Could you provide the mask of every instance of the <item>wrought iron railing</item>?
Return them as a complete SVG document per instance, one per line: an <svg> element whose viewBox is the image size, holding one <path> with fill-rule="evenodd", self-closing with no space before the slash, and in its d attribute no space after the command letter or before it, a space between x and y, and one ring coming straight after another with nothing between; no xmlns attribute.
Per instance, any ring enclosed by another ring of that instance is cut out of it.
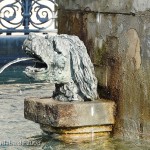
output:
<svg viewBox="0 0 150 150"><path fill-rule="evenodd" d="M14 32L23 32L26 34L28 34L30 32L47 32L52 31L56 32L57 30L57 4L55 0L0 0L0 33L5 33L10 34Z"/></svg>

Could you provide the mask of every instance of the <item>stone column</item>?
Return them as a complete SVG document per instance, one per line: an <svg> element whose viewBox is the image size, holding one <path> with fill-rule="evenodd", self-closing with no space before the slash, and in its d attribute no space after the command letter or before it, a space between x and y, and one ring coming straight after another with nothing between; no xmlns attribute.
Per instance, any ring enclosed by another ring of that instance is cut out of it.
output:
<svg viewBox="0 0 150 150"><path fill-rule="evenodd" d="M128 138L150 138L150 100L149 102L150 94L150 45L150 28L149 24L150 20L150 15L149 11L150 5L150 1L144 0L106 0L87 0L83 1L75 0L58 0L59 5L58 30L58 34L73 34L79 36L81 40L83 40L88 50L88 52L94 64L98 80L99 80L99 93L101 98L110 99L115 101L117 105L116 122L114 133L117 135L123 135Z"/></svg>

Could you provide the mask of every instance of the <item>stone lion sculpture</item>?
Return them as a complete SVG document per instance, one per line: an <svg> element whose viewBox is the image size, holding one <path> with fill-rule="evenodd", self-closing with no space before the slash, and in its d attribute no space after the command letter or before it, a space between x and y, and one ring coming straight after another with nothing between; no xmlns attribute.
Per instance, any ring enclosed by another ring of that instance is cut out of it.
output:
<svg viewBox="0 0 150 150"><path fill-rule="evenodd" d="M30 60L34 60L36 64L34 67L29 66L25 69L24 73L29 77L33 78L36 80L43 80L55 84L55 90L52 97L57 100L62 101L83 101L94 100L98 98L97 91L97 80L95 76L94 68L86 49L83 43L77 36L65 35L65 34L53 36L39 36L34 33L30 33L28 37L24 42L23 49L30 58L19 58L7 64L0 69L0 74L5 69L12 64L22 61Z"/></svg>
<svg viewBox="0 0 150 150"><path fill-rule="evenodd" d="M55 90L53 94L53 98L62 101L82 101L93 100L97 99L97 80L95 76L94 68L89 56L86 48L82 41L76 36L66 35L65 34L53 36L46 35L45 37L37 35L33 33L30 33L27 39L24 41L23 48L28 55L33 58L37 61L37 67L27 66L24 72L28 77L31 77L37 80L45 80L51 83L55 83Z"/></svg>

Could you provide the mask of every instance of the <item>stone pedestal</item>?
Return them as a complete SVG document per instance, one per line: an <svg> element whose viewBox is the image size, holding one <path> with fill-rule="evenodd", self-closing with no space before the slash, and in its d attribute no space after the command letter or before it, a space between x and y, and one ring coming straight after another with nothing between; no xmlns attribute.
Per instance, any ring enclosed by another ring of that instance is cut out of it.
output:
<svg viewBox="0 0 150 150"><path fill-rule="evenodd" d="M80 138L84 139L89 137L90 138L96 136L108 136L112 130L112 125L113 125L115 121L114 119L115 103L111 101L101 100L85 102L62 102L54 100L50 98L29 98L25 100L24 105L24 112L25 118L33 121L40 124L41 129L45 132L54 136L55 134L55 138L64 139L62 140L74 139L76 140Z"/></svg>

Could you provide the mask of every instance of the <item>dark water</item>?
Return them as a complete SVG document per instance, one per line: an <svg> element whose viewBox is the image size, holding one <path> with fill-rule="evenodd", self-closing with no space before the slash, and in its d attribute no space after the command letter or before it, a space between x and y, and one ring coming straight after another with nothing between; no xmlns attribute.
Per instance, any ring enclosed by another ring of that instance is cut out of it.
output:
<svg viewBox="0 0 150 150"><path fill-rule="evenodd" d="M25 65L23 66L11 66L5 69L0 75L0 84L6 84L10 83L8 84L15 83L32 83L36 82L32 79L30 79L22 72L25 70L26 66ZM2 66L3 65L0 65L0 69Z"/></svg>
<svg viewBox="0 0 150 150"><path fill-rule="evenodd" d="M2 74L0 74L0 149L5 150L44 150L150 150L150 144L149 140L145 141L137 140L133 140L126 138L127 139L104 138L99 138L93 142L92 138L89 142L79 143L75 143L71 142L69 143L65 143L55 140L43 133L40 129L39 125L31 121L24 119L24 101L25 97L29 97L33 96L40 97L47 96L51 96L54 86L49 84L40 83L36 83L29 79L21 73L24 67L19 67L15 66L8 69Z"/></svg>

